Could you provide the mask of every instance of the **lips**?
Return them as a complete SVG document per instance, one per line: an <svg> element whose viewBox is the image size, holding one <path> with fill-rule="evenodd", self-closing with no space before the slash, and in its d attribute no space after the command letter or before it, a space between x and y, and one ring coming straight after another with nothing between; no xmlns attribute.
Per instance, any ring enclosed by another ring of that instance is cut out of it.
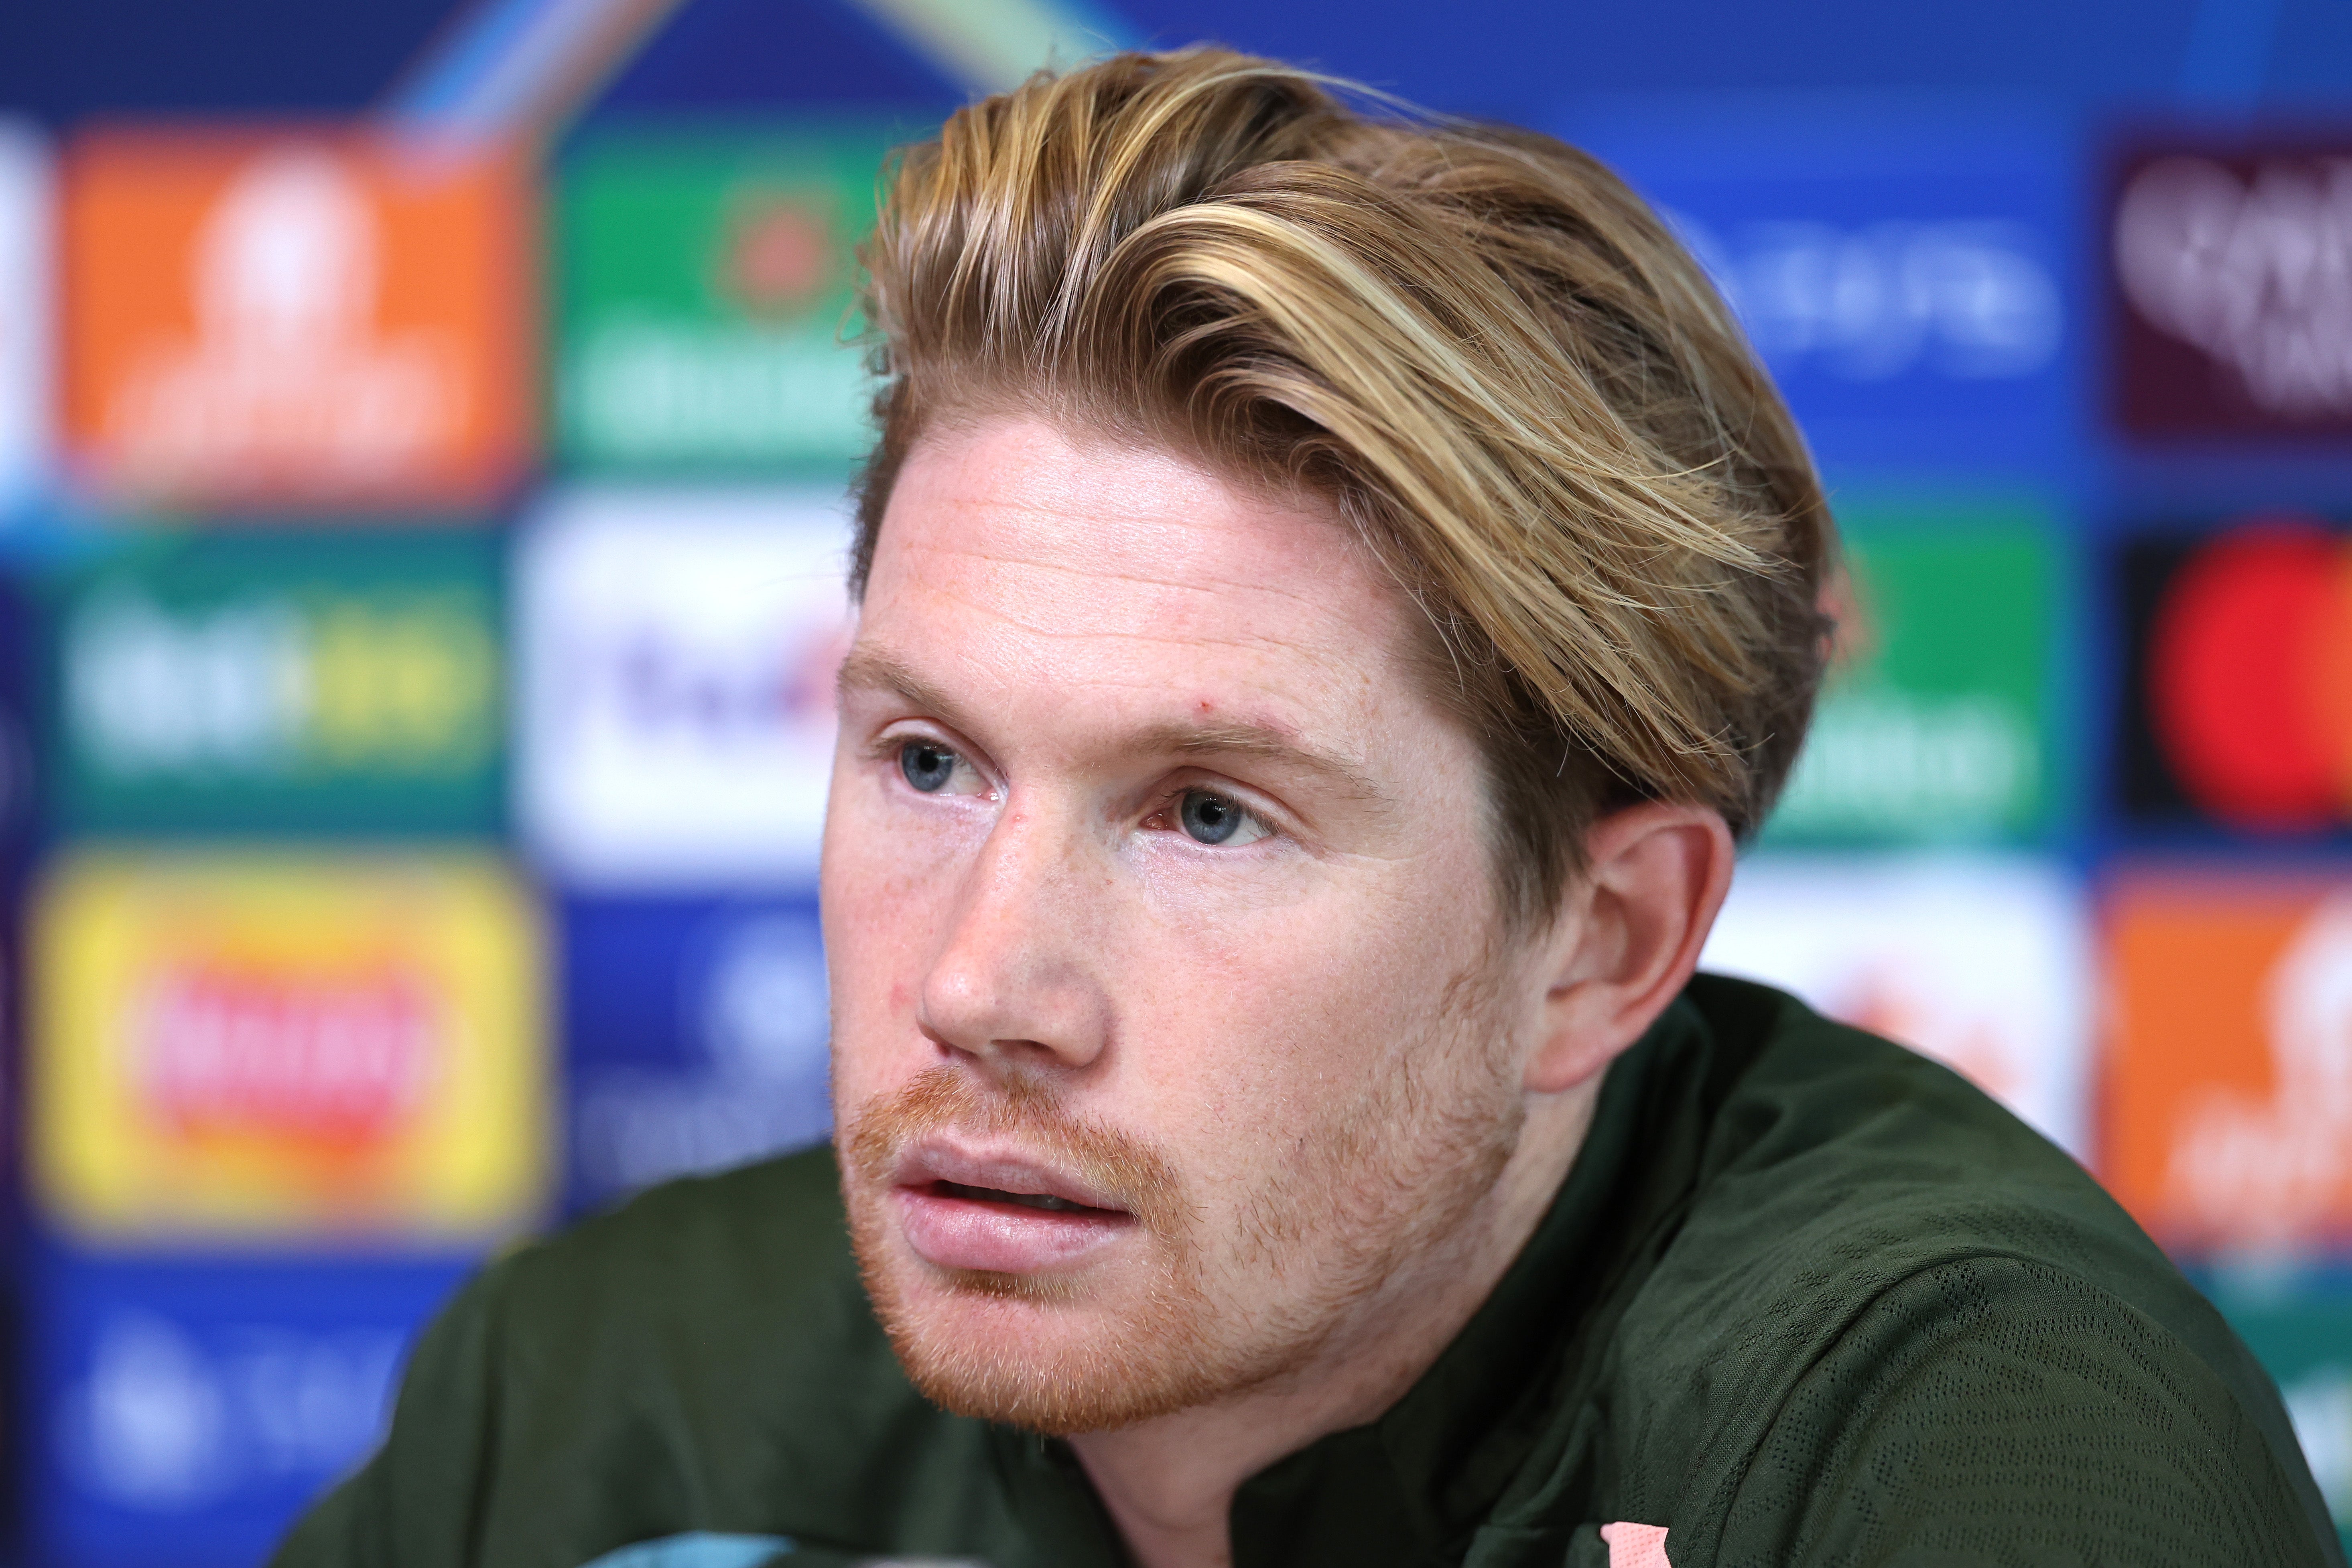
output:
<svg viewBox="0 0 2352 1568"><path fill-rule="evenodd" d="M932 1184L937 1195L975 1202L1003 1203L1049 1212L1090 1213L1111 1212L1048 1193L1013 1192L981 1186L970 1186L943 1181Z"/></svg>
<svg viewBox="0 0 2352 1568"><path fill-rule="evenodd" d="M1020 1275L1066 1271L1083 1265L1136 1228L1135 1217L1086 1179L1013 1152L969 1150L938 1141L911 1148L898 1164L890 1191L906 1240L919 1258L941 1269Z"/></svg>

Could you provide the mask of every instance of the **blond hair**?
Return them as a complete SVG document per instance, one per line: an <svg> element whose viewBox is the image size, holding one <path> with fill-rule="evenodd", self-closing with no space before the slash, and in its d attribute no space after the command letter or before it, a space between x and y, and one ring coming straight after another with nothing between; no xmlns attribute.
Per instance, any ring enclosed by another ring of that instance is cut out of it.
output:
<svg viewBox="0 0 2352 1568"><path fill-rule="evenodd" d="M1426 614L1433 689L1468 722L1486 761L1503 892L1514 913L1540 921L1579 867L1583 830L1611 805L1650 797L1712 805L1743 836L1764 817L1802 739L1824 653L1818 595L1834 544L1827 507L1799 433L1712 286L1654 213L1599 163L1556 140L1352 108L1340 85L1268 61L1206 48L1115 57L973 103L896 162L864 259L881 436L862 483L853 584L861 590L896 473L919 436L938 420L1017 406L1192 455L1223 473L1330 497Z"/></svg>

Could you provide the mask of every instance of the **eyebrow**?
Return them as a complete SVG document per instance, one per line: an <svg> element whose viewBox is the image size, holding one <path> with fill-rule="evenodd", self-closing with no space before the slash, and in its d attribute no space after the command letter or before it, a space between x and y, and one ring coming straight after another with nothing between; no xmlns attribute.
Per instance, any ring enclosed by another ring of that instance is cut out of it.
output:
<svg viewBox="0 0 2352 1568"><path fill-rule="evenodd" d="M958 705L897 658L883 650L867 646L855 646L842 662L836 677L837 694L844 697L855 689L893 692L913 706L960 729L970 729Z"/></svg>
<svg viewBox="0 0 2352 1568"><path fill-rule="evenodd" d="M1305 772L1328 782L1360 803L1383 806L1390 804L1389 793L1374 782L1360 762L1339 752L1302 742L1285 727L1264 723L1222 721L1198 722L1160 722L1130 732L1120 739L1121 752L1194 757L1238 756ZM971 732L975 727L955 701L890 653L872 647L855 647L840 667L837 687L844 695L854 689L888 691L955 728Z"/></svg>

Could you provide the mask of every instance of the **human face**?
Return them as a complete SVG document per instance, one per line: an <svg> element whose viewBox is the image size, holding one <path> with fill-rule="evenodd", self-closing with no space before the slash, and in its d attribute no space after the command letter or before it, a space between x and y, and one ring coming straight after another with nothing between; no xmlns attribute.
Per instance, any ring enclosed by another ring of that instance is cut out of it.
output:
<svg viewBox="0 0 2352 1568"><path fill-rule="evenodd" d="M1282 1380L1364 1349L1418 1298L1440 1292L1483 1225L1520 1125L1527 977L1501 931L1473 742L1422 690L1409 605L1328 507L1242 490L1171 455L1074 437L1035 421L999 420L919 441L896 480L847 664L822 877L845 1197L868 1291L914 1381L948 1408L1060 1433L1118 1426Z"/></svg>

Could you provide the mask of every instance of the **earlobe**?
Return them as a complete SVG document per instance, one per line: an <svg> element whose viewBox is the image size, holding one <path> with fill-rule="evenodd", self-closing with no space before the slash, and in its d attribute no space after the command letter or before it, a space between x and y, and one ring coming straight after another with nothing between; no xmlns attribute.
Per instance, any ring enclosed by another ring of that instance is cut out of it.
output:
<svg viewBox="0 0 2352 1568"><path fill-rule="evenodd" d="M1549 957L1552 980L1543 1002L1542 1037L1528 1061L1525 1086L1535 1093L1558 1093L1592 1079L1645 1031L1686 984L1729 884L1735 855L1731 836L1720 814L1700 806L1650 803L1622 809L1599 821L1586 835L1586 871L1564 895Z"/></svg>

